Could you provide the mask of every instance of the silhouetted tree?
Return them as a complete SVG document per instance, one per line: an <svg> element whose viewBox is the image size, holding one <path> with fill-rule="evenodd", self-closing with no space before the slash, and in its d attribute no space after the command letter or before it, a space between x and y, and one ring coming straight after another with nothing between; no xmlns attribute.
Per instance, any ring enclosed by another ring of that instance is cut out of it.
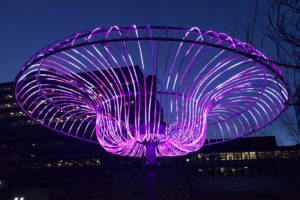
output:
<svg viewBox="0 0 300 200"><path fill-rule="evenodd" d="M253 15L246 25L245 30L247 34L247 42L259 48L264 52L268 51L270 55L270 61L278 65L285 73L287 77L287 81L291 90L292 97L288 105L288 114L283 115L280 119L283 125L288 129L290 134L297 137L299 143L300 139L299 127L293 122L292 118L289 114L294 112L295 107L296 109L297 115L300 115L300 96L299 92L300 90L300 0L268 0L262 1L256 0L255 3L256 7ZM261 3L267 3L266 5Z"/></svg>

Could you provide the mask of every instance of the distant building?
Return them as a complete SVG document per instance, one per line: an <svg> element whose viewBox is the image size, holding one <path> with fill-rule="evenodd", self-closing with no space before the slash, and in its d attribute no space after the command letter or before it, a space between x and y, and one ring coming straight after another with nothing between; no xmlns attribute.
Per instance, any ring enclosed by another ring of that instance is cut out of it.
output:
<svg viewBox="0 0 300 200"><path fill-rule="evenodd" d="M0 200L63 200L67 199L82 200L117 199L144 199L145 194L144 179L145 170L142 159L122 157L106 153L99 145L64 136L39 126L27 117L19 110L12 94L13 83L1 83L0 88ZM158 199L231 199L300 199L300 145L283 147L276 146L275 137L251 137L238 139L214 146L206 146L198 152L183 157L158 159L159 164L158 175Z"/></svg>

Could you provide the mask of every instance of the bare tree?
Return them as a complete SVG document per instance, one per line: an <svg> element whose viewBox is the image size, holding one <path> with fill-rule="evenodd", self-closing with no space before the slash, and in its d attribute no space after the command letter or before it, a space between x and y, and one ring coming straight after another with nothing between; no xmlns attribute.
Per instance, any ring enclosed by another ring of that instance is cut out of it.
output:
<svg viewBox="0 0 300 200"><path fill-rule="evenodd" d="M300 0L265 0L263 1L255 0L255 10L253 15L246 25L245 30L247 34L247 42L262 49L269 47L263 52L267 51L271 55L269 61L278 65L285 73L287 77L287 81L292 93L292 97L288 103L288 112L280 118L281 122L287 129L291 135L295 136L300 143L300 135L299 130L300 124L293 123L291 113L297 112L299 120L300 116L300 73Z"/></svg>
<svg viewBox="0 0 300 200"><path fill-rule="evenodd" d="M293 69L300 70L300 0L267 0L267 8L259 4L263 1L256 0L256 6L254 14L250 20L245 28L247 33L247 41L254 45L255 34L259 32L259 35L263 35L261 39L257 45L260 45L262 49L267 41L272 43L274 48L271 52L271 58L273 62L282 67Z"/></svg>

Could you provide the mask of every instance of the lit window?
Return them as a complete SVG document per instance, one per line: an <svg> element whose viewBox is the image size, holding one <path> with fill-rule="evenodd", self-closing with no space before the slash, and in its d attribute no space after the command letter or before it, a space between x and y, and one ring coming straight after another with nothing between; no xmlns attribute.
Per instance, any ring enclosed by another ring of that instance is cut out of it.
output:
<svg viewBox="0 0 300 200"><path fill-rule="evenodd" d="M282 151L282 158L285 159L290 159L290 155L288 151L286 150L284 151Z"/></svg>
<svg viewBox="0 0 300 200"><path fill-rule="evenodd" d="M14 197L14 200L25 200L25 198L23 197Z"/></svg>
<svg viewBox="0 0 300 200"><path fill-rule="evenodd" d="M7 95L6 94L5 99L12 99L12 95Z"/></svg>
<svg viewBox="0 0 300 200"><path fill-rule="evenodd" d="M233 160L233 153L229 152L227 152L227 160Z"/></svg>
<svg viewBox="0 0 300 200"><path fill-rule="evenodd" d="M202 155L201 157L201 154L197 154L198 159L201 159Z"/></svg>
<svg viewBox="0 0 300 200"><path fill-rule="evenodd" d="M242 160L249 160L249 156L248 152L242 152Z"/></svg>
<svg viewBox="0 0 300 200"><path fill-rule="evenodd" d="M34 125L34 121L32 120L27 120L27 124L30 125Z"/></svg>
<svg viewBox="0 0 300 200"><path fill-rule="evenodd" d="M256 152L249 152L250 157L249 155L250 160L257 159L256 154Z"/></svg>
<svg viewBox="0 0 300 200"><path fill-rule="evenodd" d="M16 116L25 116L25 114L21 111L20 111L16 113Z"/></svg>
<svg viewBox="0 0 300 200"><path fill-rule="evenodd" d="M221 167L220 170L223 174L225 170L225 168L223 167Z"/></svg>
<svg viewBox="0 0 300 200"><path fill-rule="evenodd" d="M209 161L211 156L207 155L206 154L205 160L208 161Z"/></svg>
<svg viewBox="0 0 300 200"><path fill-rule="evenodd" d="M221 176L222 175L227 175L227 169L224 167L220 167Z"/></svg>
<svg viewBox="0 0 300 200"><path fill-rule="evenodd" d="M234 154L234 160L241 160L241 153L239 152L234 152L233 156Z"/></svg>

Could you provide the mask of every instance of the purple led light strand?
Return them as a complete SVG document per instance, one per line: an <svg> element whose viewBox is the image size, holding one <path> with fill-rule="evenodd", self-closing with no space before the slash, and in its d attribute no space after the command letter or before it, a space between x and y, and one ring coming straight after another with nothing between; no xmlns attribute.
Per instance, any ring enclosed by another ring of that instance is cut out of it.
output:
<svg viewBox="0 0 300 200"><path fill-rule="evenodd" d="M206 139L212 144L249 134L262 128L274 120L283 112L289 93L286 83L279 68L269 62L267 57L250 45L233 38L224 33L219 33L212 31L201 31L196 27L188 29L150 26L139 27L135 25L125 28L114 26L109 29L96 28L90 32L79 33L55 42L44 48L31 58L22 68L17 78L15 88L16 98L22 110L34 120L51 129L78 138L100 143L107 151L115 154L139 157L145 156L146 144L150 142L156 142L156 156L177 156L196 151L202 147ZM259 56L253 60L251 55Z"/></svg>

